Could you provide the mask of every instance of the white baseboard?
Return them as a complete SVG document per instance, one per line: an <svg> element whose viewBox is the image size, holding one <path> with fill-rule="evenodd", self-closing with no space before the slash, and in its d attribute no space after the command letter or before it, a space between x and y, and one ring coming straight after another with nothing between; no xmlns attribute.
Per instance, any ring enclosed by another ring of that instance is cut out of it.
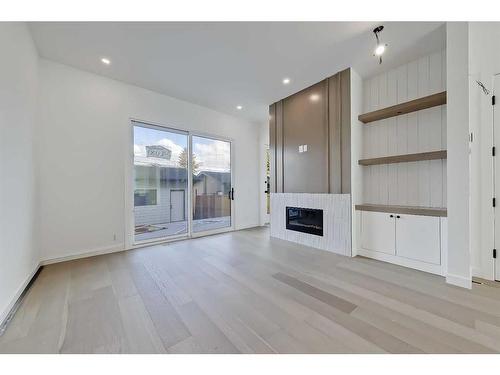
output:
<svg viewBox="0 0 500 375"><path fill-rule="evenodd" d="M446 282L449 284L464 288L471 289L472 287L472 279L461 276L449 274L447 275L446 276Z"/></svg>
<svg viewBox="0 0 500 375"><path fill-rule="evenodd" d="M42 265L47 265L67 261L73 260L80 259L93 256L106 254L128 250L138 247L151 246L159 243L148 243L142 244L138 246L134 246L127 248L124 243L109 246L105 246L100 248L82 251L68 255L60 257L55 257L43 259L40 263ZM260 226L257 224L251 224L243 226L234 229L237 230L241 230L254 228Z"/></svg>
<svg viewBox="0 0 500 375"><path fill-rule="evenodd" d="M247 225L239 226L236 228L235 229L236 231L241 230L249 229L258 227L262 226L259 224L249 224Z"/></svg>
<svg viewBox="0 0 500 375"><path fill-rule="evenodd" d="M30 282L31 280L37 272L41 265L42 264L37 264L24 281L20 286L9 303L3 311L0 311L0 327L2 326L5 320L8 316L10 312L15 305L22 294Z"/></svg>
<svg viewBox="0 0 500 375"><path fill-rule="evenodd" d="M359 249L354 252L358 255L398 265L422 271L439 275L444 277L444 269L442 265L431 264L402 257L371 250L363 249Z"/></svg>
<svg viewBox="0 0 500 375"><path fill-rule="evenodd" d="M127 248L124 243L109 246L105 246L100 248L83 251L60 257L55 257L43 259L40 263L40 265L47 265L67 261L85 258L100 255L123 251L133 249L137 247L151 246L159 243L148 243L142 244L138 246L134 246ZM243 226L239 227L234 230L241 230L254 228L260 226L257 224L250 224ZM182 239L188 239L187 237Z"/></svg>
<svg viewBox="0 0 500 375"><path fill-rule="evenodd" d="M47 265L66 261L80 259L94 256L99 255L107 254L126 250L124 245L125 244L121 243L116 245L107 246L95 249L83 251L69 255L60 257L56 257L45 259L41 261L41 265Z"/></svg>

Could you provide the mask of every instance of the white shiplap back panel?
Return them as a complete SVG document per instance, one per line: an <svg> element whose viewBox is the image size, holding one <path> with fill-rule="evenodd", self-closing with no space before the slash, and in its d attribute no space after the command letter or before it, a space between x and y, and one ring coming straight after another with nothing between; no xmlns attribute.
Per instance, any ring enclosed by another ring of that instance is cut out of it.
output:
<svg viewBox="0 0 500 375"><path fill-rule="evenodd" d="M435 160L364 167L364 199L366 203L442 207L446 207L446 160ZM365 158L431 151L446 149L446 106L440 106L375 122L363 127L363 154ZM446 90L446 53L444 49L374 77L365 79L363 83L364 111L368 112Z"/></svg>
<svg viewBox="0 0 500 375"><path fill-rule="evenodd" d="M408 187L408 164L406 163L393 164L395 165L397 172L397 187L396 185L397 195L395 198L396 204L404 205L408 205L407 185ZM398 138L398 152L395 154L404 154L408 153L408 116L406 115L396 116L396 123ZM408 100L408 65L403 65L396 69L397 89L397 104Z"/></svg>
<svg viewBox="0 0 500 375"><path fill-rule="evenodd" d="M378 165L376 168L379 180L378 199L381 204L387 204L388 200L388 191L389 187L388 180L388 165ZM376 153L380 152L388 154L388 121L386 119L380 121L376 134L377 139L376 146ZM387 73L384 73L378 76L379 88L379 108L388 107L387 77Z"/></svg>
<svg viewBox="0 0 500 375"><path fill-rule="evenodd" d="M394 155L398 154L398 143L399 139L398 136L397 117L386 119L387 125L387 155ZM398 193L397 189L398 177L398 170L397 165L387 165L387 174L388 188L387 203L392 205L397 204ZM398 91L397 77L398 73L397 70L391 70L387 75L387 105L389 106L397 104L398 100L397 89Z"/></svg>

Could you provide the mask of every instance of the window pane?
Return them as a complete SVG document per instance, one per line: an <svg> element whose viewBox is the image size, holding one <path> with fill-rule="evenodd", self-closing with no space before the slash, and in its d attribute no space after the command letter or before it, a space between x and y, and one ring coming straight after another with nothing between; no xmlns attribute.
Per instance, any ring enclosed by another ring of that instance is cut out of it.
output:
<svg viewBox="0 0 500 375"><path fill-rule="evenodd" d="M156 205L157 203L157 190L155 189L136 189L134 195L134 206L139 206Z"/></svg>
<svg viewBox="0 0 500 375"><path fill-rule="evenodd" d="M231 202L229 195L231 188L231 166L230 164L231 146L230 142L197 136L192 136L193 157L192 166L193 176L193 231L198 232L217 229L231 226Z"/></svg>
<svg viewBox="0 0 500 375"><path fill-rule="evenodd" d="M187 173L186 152L188 144L188 134L148 127L134 121L134 201L135 241L149 240L187 233L187 190L188 186Z"/></svg>

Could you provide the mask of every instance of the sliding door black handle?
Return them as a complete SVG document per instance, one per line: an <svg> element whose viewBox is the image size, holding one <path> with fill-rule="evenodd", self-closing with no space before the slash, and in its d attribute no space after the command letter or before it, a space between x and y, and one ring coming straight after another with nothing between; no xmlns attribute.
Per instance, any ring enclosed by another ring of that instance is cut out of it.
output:
<svg viewBox="0 0 500 375"><path fill-rule="evenodd" d="M231 196L231 200L234 200L234 188L231 188L231 194L230 192Z"/></svg>

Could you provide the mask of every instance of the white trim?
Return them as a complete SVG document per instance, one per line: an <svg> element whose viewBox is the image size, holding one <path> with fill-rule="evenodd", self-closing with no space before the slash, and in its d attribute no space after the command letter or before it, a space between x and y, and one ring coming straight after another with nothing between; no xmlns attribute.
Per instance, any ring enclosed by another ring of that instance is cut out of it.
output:
<svg viewBox="0 0 500 375"><path fill-rule="evenodd" d="M250 224L240 227L236 228L235 231L245 230L246 229L258 228L269 225L267 223L263 225L258 224L260 223L256 223L254 224Z"/></svg>
<svg viewBox="0 0 500 375"><path fill-rule="evenodd" d="M22 294L38 270L41 266L41 263L38 263L31 272L25 280L20 286L12 298L10 302L6 307L5 310L0 312L0 327L2 326L5 320L8 316L10 312L15 305Z"/></svg>
<svg viewBox="0 0 500 375"><path fill-rule="evenodd" d="M94 256L109 254L117 252L127 251L145 247L158 245L160 244L180 241L192 239L197 237L189 237L186 235L181 235L175 237L156 239L158 240L148 240L137 243L131 246L125 246L125 244L114 245L76 253L67 256L50 258L51 259L42 260L38 266L41 266L63 262L73 260L81 259ZM229 230L223 230L221 231L216 230L209 232L203 232L203 236L200 235L198 237L226 233L231 231ZM257 224L252 224L233 230L236 231L261 227ZM27 281L31 280L32 275Z"/></svg>
<svg viewBox="0 0 500 375"><path fill-rule="evenodd" d="M58 257L51 258L43 260L39 263L42 265L45 265L83 258L112 253L127 250L124 243L119 243L121 244L106 246L90 250L86 250L71 254L66 256Z"/></svg>
<svg viewBox="0 0 500 375"><path fill-rule="evenodd" d="M472 266L471 268L472 276L475 277L479 277L487 280L491 280L489 278L490 276L482 273L482 269L480 267L476 267ZM492 279L491 281L493 281Z"/></svg>
<svg viewBox="0 0 500 375"><path fill-rule="evenodd" d="M444 276L445 273L442 265L431 264L397 256L376 251L373 251L361 248L357 250L357 255L359 255L378 260L391 263L402 266L411 268L422 271L439 275Z"/></svg>
<svg viewBox="0 0 500 375"><path fill-rule="evenodd" d="M460 276L449 274L447 275L446 276L446 283L460 287L470 289L472 288L472 280L469 278L467 278Z"/></svg>

